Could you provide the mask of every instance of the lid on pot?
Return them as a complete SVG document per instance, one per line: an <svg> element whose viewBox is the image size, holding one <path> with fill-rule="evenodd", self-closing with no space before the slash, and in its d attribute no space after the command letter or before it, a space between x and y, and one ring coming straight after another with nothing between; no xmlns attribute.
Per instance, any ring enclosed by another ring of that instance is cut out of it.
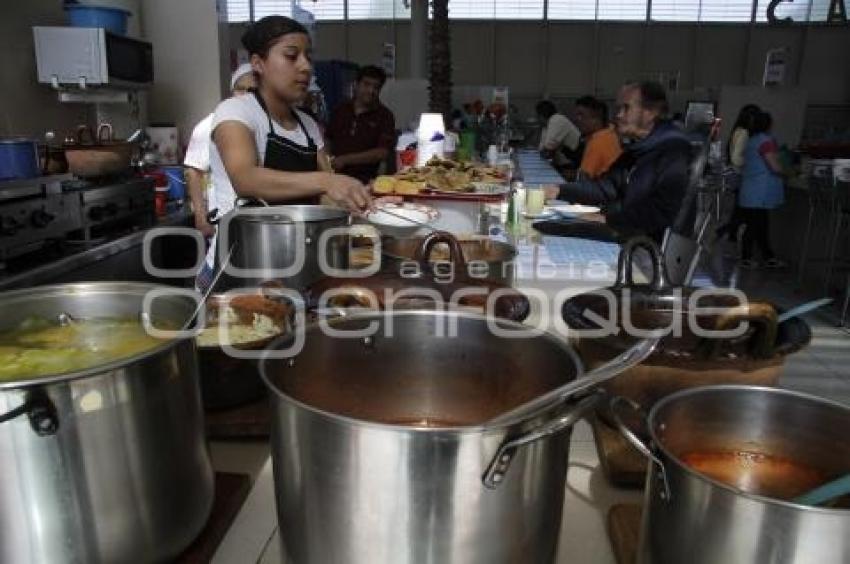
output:
<svg viewBox="0 0 850 564"><path fill-rule="evenodd" d="M122 367L158 353L182 340L174 337L173 332L181 329L194 312L196 302L187 294L166 286L138 283L104 282L46 286L0 293L0 308L4 313L0 326L0 388L15 388L79 378Z"/></svg>
<svg viewBox="0 0 850 564"><path fill-rule="evenodd" d="M275 206L251 207L238 207L232 220L254 223L290 224L342 220L348 218L350 214L345 210L331 206L317 205L279 205Z"/></svg>

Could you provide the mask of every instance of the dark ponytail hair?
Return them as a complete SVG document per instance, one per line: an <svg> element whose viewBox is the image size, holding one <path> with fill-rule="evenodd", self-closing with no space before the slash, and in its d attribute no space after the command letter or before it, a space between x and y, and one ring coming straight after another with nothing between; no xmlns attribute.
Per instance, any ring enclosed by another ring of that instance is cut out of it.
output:
<svg viewBox="0 0 850 564"><path fill-rule="evenodd" d="M242 36L241 41L250 55L257 54L262 58L266 58L270 49L280 37L294 33L302 33L309 36L307 29L300 23L288 17L277 15L264 17L250 26Z"/></svg>
<svg viewBox="0 0 850 564"><path fill-rule="evenodd" d="M727 139L726 148L727 162L731 163L731 143L735 131L740 128L745 129L749 133L756 115L761 112L760 107L754 104L747 104L741 108L735 122L730 130L729 138Z"/></svg>

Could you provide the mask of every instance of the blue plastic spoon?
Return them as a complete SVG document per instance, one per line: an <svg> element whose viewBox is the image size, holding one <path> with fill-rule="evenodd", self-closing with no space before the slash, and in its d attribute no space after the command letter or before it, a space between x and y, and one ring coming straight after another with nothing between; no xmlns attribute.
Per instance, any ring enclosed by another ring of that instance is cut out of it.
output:
<svg viewBox="0 0 850 564"><path fill-rule="evenodd" d="M850 474L832 481L793 499L792 502L797 504L814 506L821 505L828 501L844 495L850 494Z"/></svg>

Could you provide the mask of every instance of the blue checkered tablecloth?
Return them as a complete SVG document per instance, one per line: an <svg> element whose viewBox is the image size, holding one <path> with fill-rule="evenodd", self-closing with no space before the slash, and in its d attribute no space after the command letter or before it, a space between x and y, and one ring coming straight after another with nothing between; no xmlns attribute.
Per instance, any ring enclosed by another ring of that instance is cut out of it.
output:
<svg viewBox="0 0 850 564"><path fill-rule="evenodd" d="M556 265L585 264L594 261L600 261L612 265L616 265L621 245L614 243L606 243L579 238L550 236L543 236L542 241L551 262Z"/></svg>
<svg viewBox="0 0 850 564"><path fill-rule="evenodd" d="M553 168L549 162L541 158L538 152L534 150L519 150L516 155L517 165L519 169L522 180L525 184L559 184L564 183L564 178Z"/></svg>

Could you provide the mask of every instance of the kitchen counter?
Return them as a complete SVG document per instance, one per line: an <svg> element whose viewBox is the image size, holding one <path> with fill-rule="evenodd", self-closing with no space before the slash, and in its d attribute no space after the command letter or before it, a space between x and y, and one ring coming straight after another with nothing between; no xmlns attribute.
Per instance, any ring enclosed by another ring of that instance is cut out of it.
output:
<svg viewBox="0 0 850 564"><path fill-rule="evenodd" d="M592 289L608 286L614 281L618 249L616 245L579 240L542 237L531 229L526 221L508 236L517 244L518 251L516 287L527 290L532 299L532 313L526 324L546 327L563 335L563 328L551 322L558 317L559 306L553 300L557 294L561 299ZM620 490L609 485L602 473L590 426L582 420L575 426L573 431L557 562L575 564L616 564L606 530L607 510L616 503L639 502L643 494L637 490ZM262 466L247 500L219 548L213 561L220 564L242 564L248 562L271 564L285 563L278 536L272 465L268 458ZM550 302L541 306L541 300Z"/></svg>

